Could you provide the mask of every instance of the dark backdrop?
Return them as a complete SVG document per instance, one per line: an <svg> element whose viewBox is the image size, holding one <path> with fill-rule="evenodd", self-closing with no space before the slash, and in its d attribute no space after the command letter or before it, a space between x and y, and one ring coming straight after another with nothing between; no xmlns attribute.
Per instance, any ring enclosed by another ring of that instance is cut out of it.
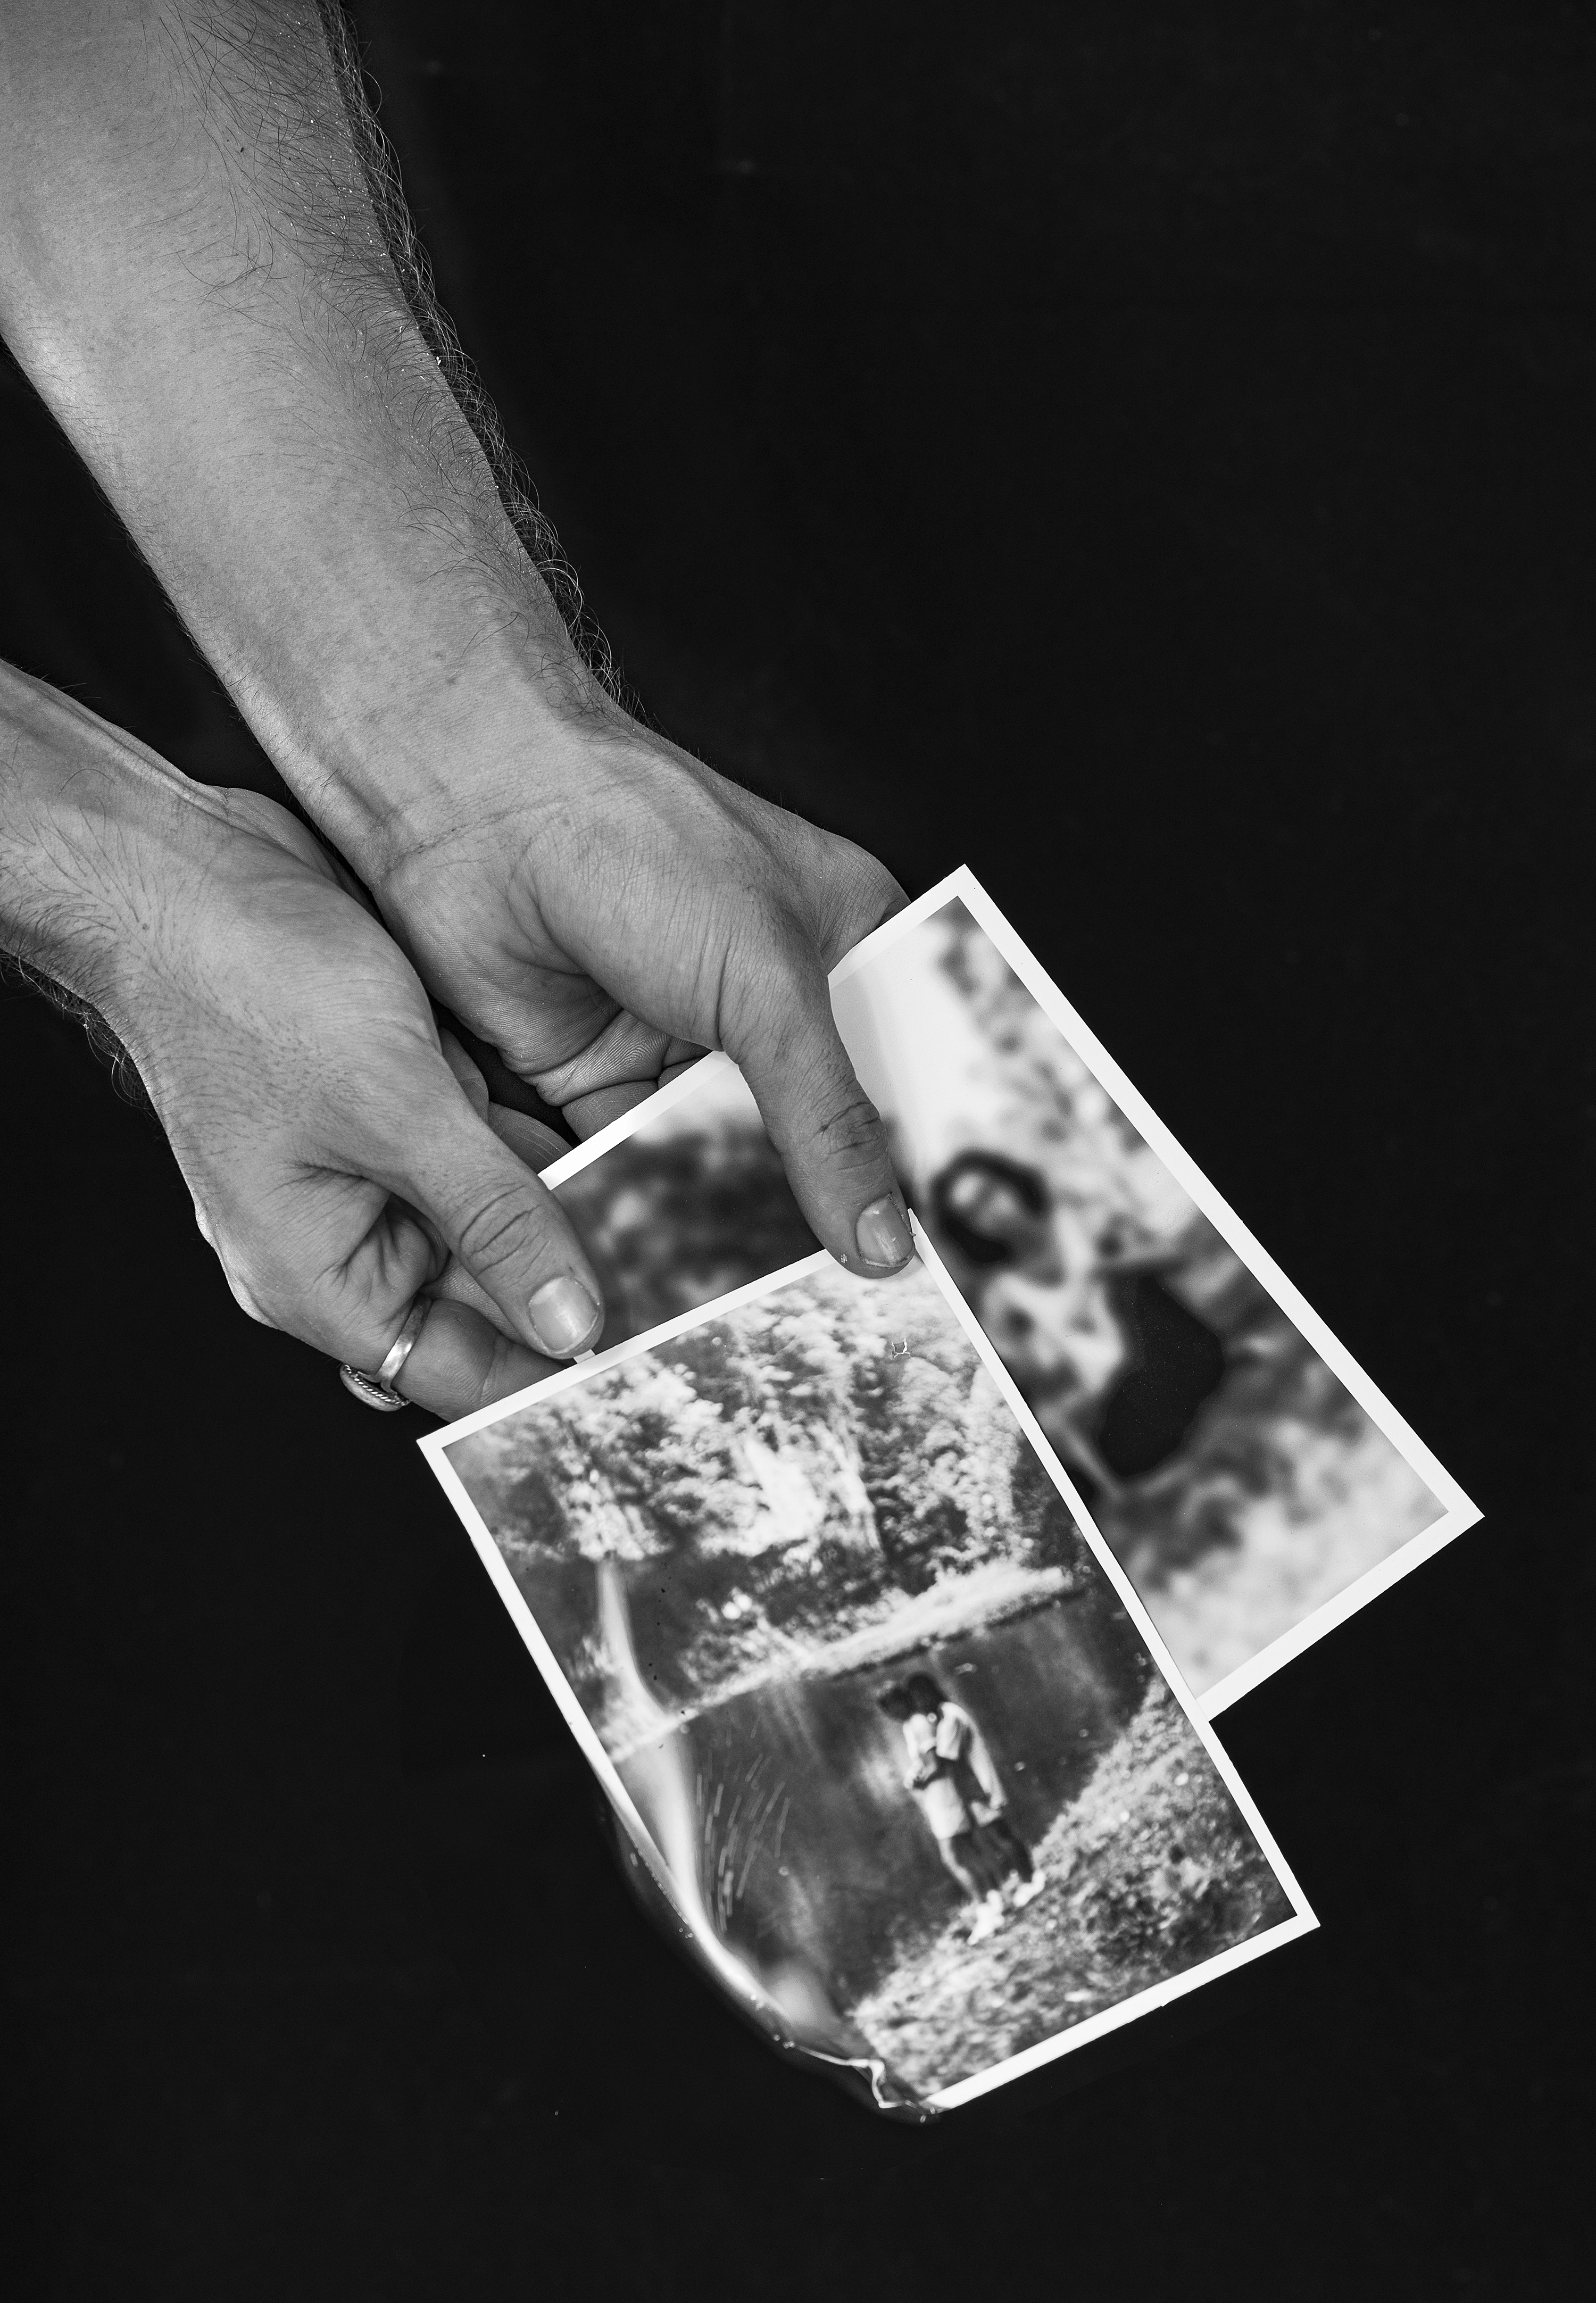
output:
<svg viewBox="0 0 1596 2303"><path fill-rule="evenodd" d="M439 282L630 678L661 725L735 774L879 849L911 891L967 859L1168 1122L1488 1514L1474 1531L1227 1716L1223 1734L1321 1914L1324 1932L1068 2088L919 2137L883 2130L747 2042L632 1915L589 1813L582 1770L401 1422L361 1414L325 1365L232 1308L154 1124L120 1100L73 1027L14 987L4 994L14 1290L4 1615L13 2217L30 2295L499 2296L1141 2294L1220 2276L1236 2295L1555 2294L1572 2236L1591 1749L1581 1698L1589 1576L1579 1260L1589 1239L1567 1118L1586 1088L1576 961L1595 730L1592 12L1563 4L847 4L832 0L367 0L359 18ZM212 780L274 780L69 454L10 373L0 464L0 647Z"/></svg>

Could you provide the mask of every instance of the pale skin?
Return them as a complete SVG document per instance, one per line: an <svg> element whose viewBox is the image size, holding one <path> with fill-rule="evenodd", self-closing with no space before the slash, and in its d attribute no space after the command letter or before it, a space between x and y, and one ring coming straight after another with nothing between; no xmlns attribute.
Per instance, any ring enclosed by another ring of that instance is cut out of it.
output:
<svg viewBox="0 0 1596 2303"><path fill-rule="evenodd" d="M743 1068L815 1235L854 1270L896 1270L912 1248L882 1131L834 1030L826 970L903 900L890 873L860 849L752 797L627 716L581 659L404 295L371 198L317 11L284 0L11 0L0 13L0 330L139 544L286 783L376 901L380 928L298 823L245 795L207 794L30 682L4 697L30 731L5 800L0 925L9 941L107 1008L145 1076L235 1291L251 1312L364 1367L380 1364L418 1286L443 1292L399 1388L444 1413L481 1404L593 1342L603 1321L593 1273L562 1213L534 1174L551 1142L487 1106L479 1076L435 1027L427 993L455 1013L584 1135L630 1107L704 1048L723 1048ZM44 930L29 907L40 845L67 868Z"/></svg>
<svg viewBox="0 0 1596 2303"><path fill-rule="evenodd" d="M199 1224L243 1309L344 1361L369 1366L419 1288L440 1296L412 1353L406 1389L441 1413L459 1413L551 1372L552 1363L516 1338L514 1320L470 1274L469 1227L482 1208L517 1200L533 1167L565 1148L536 1122L491 1106L479 1076L458 1045L441 1034L415 972L311 836L290 814L258 794L200 788L54 689L0 665L0 910L14 948L99 1008L132 1056L189 1185Z"/></svg>

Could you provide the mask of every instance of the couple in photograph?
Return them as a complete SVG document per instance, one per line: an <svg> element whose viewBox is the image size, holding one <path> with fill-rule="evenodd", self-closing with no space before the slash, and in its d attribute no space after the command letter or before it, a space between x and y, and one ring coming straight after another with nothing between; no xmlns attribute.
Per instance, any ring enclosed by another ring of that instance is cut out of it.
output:
<svg viewBox="0 0 1596 2303"><path fill-rule="evenodd" d="M1091 1206L1067 1191L1051 1191L1040 1171L993 1151L972 1148L957 1155L933 1181L929 1213L933 1230L971 1276L970 1300L986 1332L1071 1472L1094 1493L1116 1494L1125 1482L1156 1470L1183 1445L1199 1413L1224 1381L1228 1360L1220 1337L1170 1285L1183 1259L1170 1247L1137 1238L1123 1212Z"/></svg>
<svg viewBox="0 0 1596 2303"><path fill-rule="evenodd" d="M879 1708L899 1727L910 1760L903 1779L933 1835L945 1867L976 1908L968 1939L976 1943L997 1932L1009 1909L1020 1909L1039 1894L1046 1880L1007 1813L1007 1796L984 1740L967 1709L949 1698L929 1673L920 1671L878 1696Z"/></svg>

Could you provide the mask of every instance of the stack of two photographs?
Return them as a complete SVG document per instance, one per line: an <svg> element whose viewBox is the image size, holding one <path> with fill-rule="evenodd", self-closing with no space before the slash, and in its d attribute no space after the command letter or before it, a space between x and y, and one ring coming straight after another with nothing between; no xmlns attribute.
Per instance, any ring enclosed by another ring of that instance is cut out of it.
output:
<svg viewBox="0 0 1596 2303"><path fill-rule="evenodd" d="M776 2046L896 2117L921 2121L968 2102L1313 1928L1313 1914L1210 1724L1231 1702L1477 1518L1477 1513L1149 1110L969 873L958 872L867 939L833 972L833 1008L861 1080L884 1118L916 1226L916 1261L890 1280L860 1279L816 1247L735 1066L714 1055L544 1173L587 1242L606 1291L599 1354L421 1442L612 1806L634 1884L714 1983Z"/></svg>

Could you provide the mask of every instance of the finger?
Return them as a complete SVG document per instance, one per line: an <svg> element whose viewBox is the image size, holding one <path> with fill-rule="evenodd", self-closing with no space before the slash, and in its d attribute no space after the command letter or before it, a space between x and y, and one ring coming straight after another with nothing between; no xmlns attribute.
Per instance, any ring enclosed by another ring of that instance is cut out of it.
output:
<svg viewBox="0 0 1596 2303"><path fill-rule="evenodd" d="M308 1214L301 1202L300 1224L292 1222L292 1207L264 1234L251 1227L240 1236L226 1226L212 1239L234 1298L251 1317L367 1371L380 1366L416 1298L442 1275L447 1261L447 1245L416 1210L370 1179L325 1177ZM341 1244L352 1236L357 1244L346 1252Z"/></svg>
<svg viewBox="0 0 1596 2303"><path fill-rule="evenodd" d="M622 1009L574 1057L533 1075L530 1083L540 1096L559 1109L581 1136L589 1135L655 1090L667 1067L676 1067L705 1052L702 1048L642 1022L634 1013Z"/></svg>
<svg viewBox="0 0 1596 2303"><path fill-rule="evenodd" d="M537 1173L570 1152L572 1147L551 1127L524 1113L494 1102L488 1102L485 1116L490 1127L529 1168Z"/></svg>
<svg viewBox="0 0 1596 2303"><path fill-rule="evenodd" d="M460 1303L435 1299L425 1323L393 1387L401 1396L449 1421L472 1413L555 1372L557 1363L507 1338L477 1312Z"/></svg>
<svg viewBox="0 0 1596 2303"><path fill-rule="evenodd" d="M795 1195L817 1237L849 1268L876 1276L900 1269L915 1252L903 1198L892 1169L885 1129L861 1086L835 1026L820 955L802 934L773 918L742 950L725 1003L724 1046L741 1069L781 1156Z"/></svg>
<svg viewBox="0 0 1596 2303"><path fill-rule="evenodd" d="M511 1343L519 1340L507 1317L479 1281L455 1258L451 1255L443 1272L427 1291L433 1298L455 1303L470 1310Z"/></svg>
<svg viewBox="0 0 1596 2303"><path fill-rule="evenodd" d="M584 1141L652 1097L659 1089L702 1060L707 1050L691 1042L674 1038L667 1044L657 1076L617 1081L588 1093L578 1095L564 1104L562 1116L569 1121L579 1139Z"/></svg>
<svg viewBox="0 0 1596 2303"><path fill-rule="evenodd" d="M572 1057L532 1074L531 1084L541 1097L563 1111L573 1101L603 1087L636 1081L654 1080L671 1047L671 1033L649 1025L624 1008L612 1016Z"/></svg>
<svg viewBox="0 0 1596 2303"><path fill-rule="evenodd" d="M498 1307L518 1341L553 1359L567 1359L593 1346L603 1326L602 1295L595 1273L564 1212L534 1173L456 1092L431 1105L426 1126L414 1109L395 1158L394 1185L434 1222L454 1256Z"/></svg>
<svg viewBox="0 0 1596 2303"><path fill-rule="evenodd" d="M661 1081L654 1078L614 1085L573 1100L564 1107L564 1115L579 1138L584 1141L649 1099L656 1092Z"/></svg>
<svg viewBox="0 0 1596 2303"><path fill-rule="evenodd" d="M440 1051L471 1106L479 1117L486 1117L489 1109L489 1092L481 1070L452 1032L440 1026L439 1033Z"/></svg>
<svg viewBox="0 0 1596 2303"><path fill-rule="evenodd" d="M536 1172L569 1152L571 1146L548 1127L524 1114L491 1102L486 1109L487 1124L526 1165ZM499 1333L514 1341L506 1316L479 1282L452 1256L428 1292L435 1297L467 1306Z"/></svg>

